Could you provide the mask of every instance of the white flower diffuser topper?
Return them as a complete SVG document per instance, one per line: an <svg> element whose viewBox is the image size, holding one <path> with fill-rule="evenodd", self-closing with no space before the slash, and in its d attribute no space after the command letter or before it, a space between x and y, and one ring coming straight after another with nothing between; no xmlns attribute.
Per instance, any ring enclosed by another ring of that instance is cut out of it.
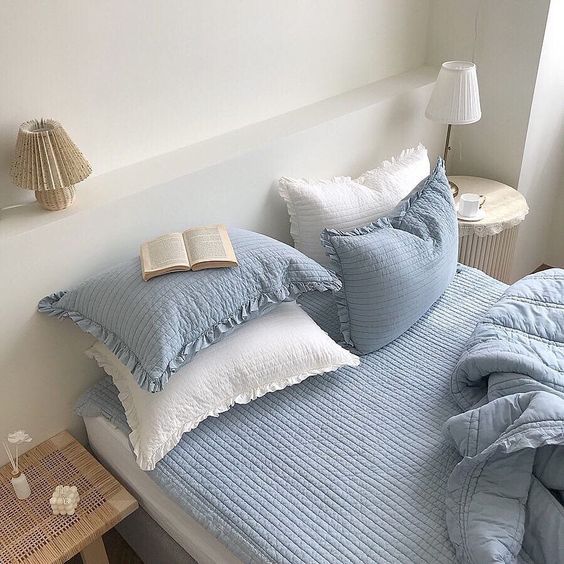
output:
<svg viewBox="0 0 564 564"><path fill-rule="evenodd" d="M54 515L73 515L80 499L76 486L69 486L57 485L50 500L50 504Z"/></svg>
<svg viewBox="0 0 564 564"><path fill-rule="evenodd" d="M31 442L32 438L23 430L18 430L8 435L8 442L15 445L15 458L13 457L7 444L3 440L2 442L12 468L12 476L11 481L18 499L27 499L31 494L31 490L25 474L20 471L19 466L19 445L25 443Z"/></svg>

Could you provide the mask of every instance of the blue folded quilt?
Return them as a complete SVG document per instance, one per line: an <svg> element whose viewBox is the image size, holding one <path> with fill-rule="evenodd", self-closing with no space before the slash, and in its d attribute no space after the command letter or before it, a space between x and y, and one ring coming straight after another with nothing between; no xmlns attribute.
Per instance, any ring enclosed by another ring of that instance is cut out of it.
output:
<svg viewBox="0 0 564 564"><path fill-rule="evenodd" d="M466 412L449 419L445 427L464 458L455 468L449 479L447 497L447 525L458 559L463 562L514 562L519 557L537 562L564 563L564 455L564 270L553 269L523 279L510 287L477 326L453 373L451 387L455 399Z"/></svg>

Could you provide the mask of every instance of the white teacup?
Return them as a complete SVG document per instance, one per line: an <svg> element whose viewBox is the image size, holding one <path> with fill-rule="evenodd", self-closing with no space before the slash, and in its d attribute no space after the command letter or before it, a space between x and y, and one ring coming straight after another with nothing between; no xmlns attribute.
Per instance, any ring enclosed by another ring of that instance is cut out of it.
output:
<svg viewBox="0 0 564 564"><path fill-rule="evenodd" d="M473 218L477 216L479 212L481 204L481 196L477 194L473 193L465 193L460 196L458 213L461 216L469 218Z"/></svg>

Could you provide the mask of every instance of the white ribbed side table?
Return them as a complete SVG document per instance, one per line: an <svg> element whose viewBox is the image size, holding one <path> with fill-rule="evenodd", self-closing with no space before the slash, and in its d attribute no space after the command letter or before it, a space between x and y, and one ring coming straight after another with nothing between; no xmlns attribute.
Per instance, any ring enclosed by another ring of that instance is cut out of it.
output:
<svg viewBox="0 0 564 564"><path fill-rule="evenodd" d="M504 184L491 180L477 177L465 176L453 176L448 178L459 187L459 194L456 200L464 193L477 193L485 196L486 200L483 207L485 214L484 219L474 222L459 220L459 262L480 269L495 278L504 282L510 282L509 278L517 234L518 226L525 218L529 210L526 200L518 191Z"/></svg>

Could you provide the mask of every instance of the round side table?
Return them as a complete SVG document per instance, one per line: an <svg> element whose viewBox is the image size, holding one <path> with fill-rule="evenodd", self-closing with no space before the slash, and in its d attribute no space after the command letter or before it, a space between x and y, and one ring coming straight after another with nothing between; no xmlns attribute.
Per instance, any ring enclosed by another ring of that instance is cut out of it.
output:
<svg viewBox="0 0 564 564"><path fill-rule="evenodd" d="M498 280L509 283L510 271L515 248L518 226L525 218L529 210L527 203L523 195L513 188L504 184L491 180L477 177L465 176L454 176L448 178L459 186L459 194L455 200L457 204L461 194L468 193L474 193L486 196L483 208L485 216L482 220L470 222L459 219L459 262L479 269Z"/></svg>

